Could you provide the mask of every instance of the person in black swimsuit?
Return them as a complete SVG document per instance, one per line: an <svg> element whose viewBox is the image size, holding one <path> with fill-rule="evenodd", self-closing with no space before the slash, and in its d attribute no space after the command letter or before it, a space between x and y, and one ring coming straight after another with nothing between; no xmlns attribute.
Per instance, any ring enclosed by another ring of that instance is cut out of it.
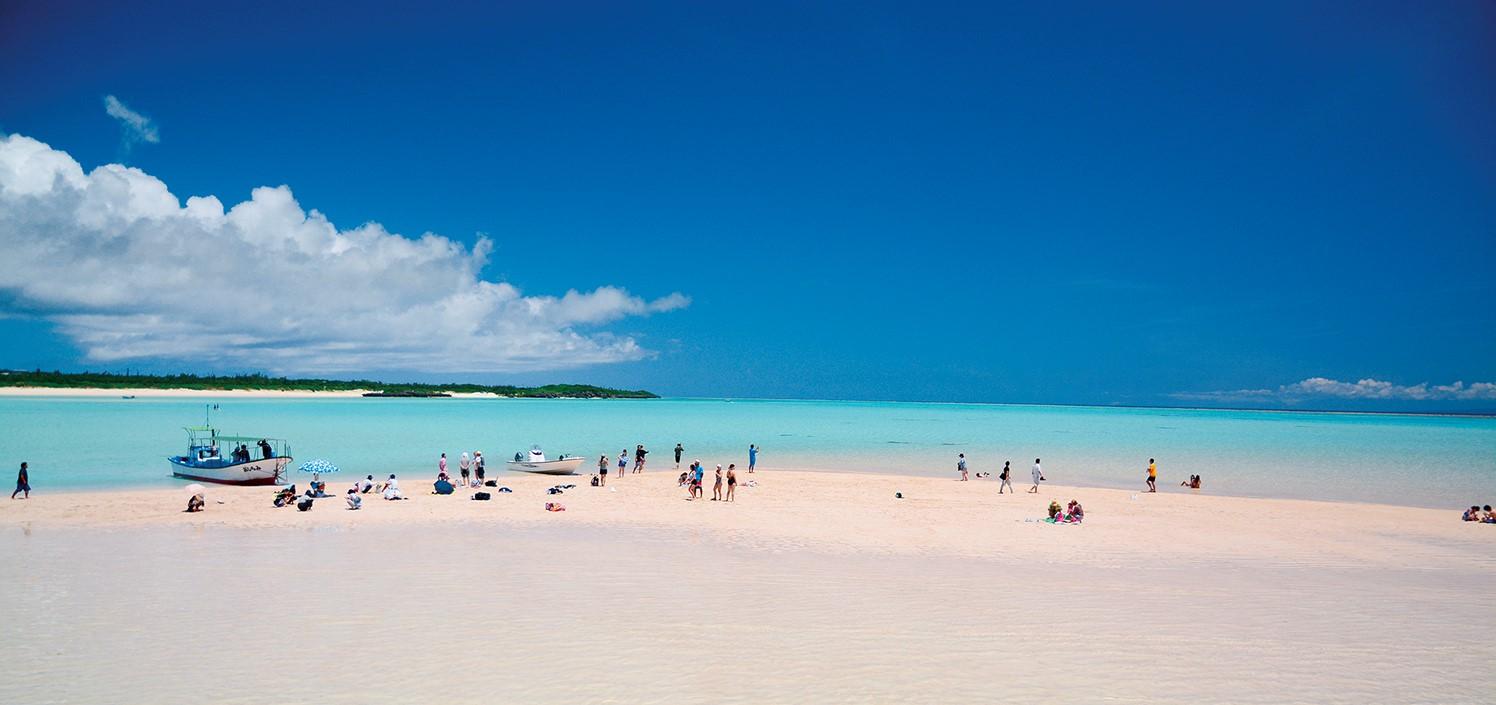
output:
<svg viewBox="0 0 1496 705"><path fill-rule="evenodd" d="M735 472L735 464L729 464L726 477L727 481L727 489L725 501L730 502L734 501L735 487L737 483Z"/></svg>

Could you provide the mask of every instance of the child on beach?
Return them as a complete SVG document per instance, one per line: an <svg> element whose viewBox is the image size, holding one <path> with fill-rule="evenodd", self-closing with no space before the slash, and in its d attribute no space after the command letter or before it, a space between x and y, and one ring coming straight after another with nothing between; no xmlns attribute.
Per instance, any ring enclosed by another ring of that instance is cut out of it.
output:
<svg viewBox="0 0 1496 705"><path fill-rule="evenodd" d="M19 471L16 483L16 487L11 496L12 500L16 498L16 494L23 493L23 499L29 499L29 495L30 487L29 483L28 462L21 462Z"/></svg>
<svg viewBox="0 0 1496 705"><path fill-rule="evenodd" d="M719 463L716 467L714 489L714 495L711 501L720 501L722 498L723 478L723 468Z"/></svg>
<svg viewBox="0 0 1496 705"><path fill-rule="evenodd" d="M730 502L734 501L735 489L737 482L735 471L735 464L729 464L727 472L727 491L725 501Z"/></svg>
<svg viewBox="0 0 1496 705"><path fill-rule="evenodd" d="M1010 478L1011 470L1010 465L1010 461L1006 461L1000 475L1000 481L999 494L1003 494L1003 488L1005 487L1011 492L1016 493L1011 483Z"/></svg>
<svg viewBox="0 0 1496 705"><path fill-rule="evenodd" d="M1151 457L1147 469L1147 476L1146 483L1148 488L1147 492L1156 493L1156 486L1157 474L1156 461Z"/></svg>
<svg viewBox="0 0 1496 705"><path fill-rule="evenodd" d="M968 474L967 463L963 453L959 453L958 458L957 469L961 476L960 481L968 481Z"/></svg>

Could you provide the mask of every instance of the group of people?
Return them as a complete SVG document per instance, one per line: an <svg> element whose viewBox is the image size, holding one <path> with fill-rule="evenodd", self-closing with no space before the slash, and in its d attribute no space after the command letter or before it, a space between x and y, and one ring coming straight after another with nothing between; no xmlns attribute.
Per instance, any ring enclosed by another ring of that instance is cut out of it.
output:
<svg viewBox="0 0 1496 705"><path fill-rule="evenodd" d="M252 453L246 444L240 443L231 453L231 459L233 463L243 463L252 461ZM262 459L269 459L275 456L272 448L266 439L261 439L256 444L260 451Z"/></svg>
<svg viewBox="0 0 1496 705"><path fill-rule="evenodd" d="M725 501L732 502L735 498L735 489L738 483L735 464L729 463L725 475L721 464L716 465L712 501ZM692 462L687 471L682 472L678 480L678 486L687 487L689 501L704 497L704 466L699 459ZM724 495L724 479L726 486L726 491Z"/></svg>
<svg viewBox="0 0 1496 705"><path fill-rule="evenodd" d="M1145 484L1149 493L1156 493L1158 472L1156 459L1150 458L1145 471ZM1038 493L1041 482L1046 481L1040 459L1036 458L1031 469L1032 484L1028 491L1030 493ZM1011 461L1006 461L999 475L999 494L1003 494L1005 490L1014 491L1011 481ZM958 457L956 470L960 475L960 481L968 481L969 477L967 461L963 452ZM1197 489L1201 489L1201 475L1190 475L1188 480L1181 482L1181 486ZM991 473L977 473L977 479L989 477Z"/></svg>
<svg viewBox="0 0 1496 705"><path fill-rule="evenodd" d="M999 495L1006 492L1016 493L1011 481L1012 472L1011 461L1005 461L1003 467L998 476L1000 482L999 489ZM1036 458L1031 471L1031 475L1033 483L1027 492L1036 494L1039 490L1040 483L1047 480L1044 475L1040 458ZM967 462L963 452L958 455L957 470L960 475L960 481L969 481L969 476ZM977 479L990 477L990 473L977 473Z"/></svg>
<svg viewBox="0 0 1496 705"><path fill-rule="evenodd" d="M1075 524L1082 523L1084 518L1084 510L1077 500L1072 499L1063 509L1057 500L1052 500L1048 508L1048 520L1054 523L1062 523Z"/></svg>
<svg viewBox="0 0 1496 705"><path fill-rule="evenodd" d="M461 486L466 487L481 487L486 479L486 463L481 451L473 451L472 455L465 451L460 456L458 463L458 469ZM438 482L445 482L449 485L453 484L448 468L447 454L442 452L438 462ZM449 494L451 489L440 493Z"/></svg>
<svg viewBox="0 0 1496 705"><path fill-rule="evenodd" d="M1492 506L1487 504L1482 507L1473 505L1463 513L1462 520L1468 522L1475 522L1491 524L1496 524L1496 513L1493 513Z"/></svg>

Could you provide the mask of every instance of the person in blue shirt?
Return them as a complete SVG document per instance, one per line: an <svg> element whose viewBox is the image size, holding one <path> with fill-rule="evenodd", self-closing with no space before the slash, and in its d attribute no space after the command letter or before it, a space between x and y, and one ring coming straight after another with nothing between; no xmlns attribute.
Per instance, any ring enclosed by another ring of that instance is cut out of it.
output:
<svg viewBox="0 0 1496 705"><path fill-rule="evenodd" d="M758 452L756 445L750 444L749 453L749 468L748 472L753 473L755 469Z"/></svg>
<svg viewBox="0 0 1496 705"><path fill-rule="evenodd" d="M693 470L691 490L691 494L694 499L703 496L703 483L704 467L698 459L693 464Z"/></svg>

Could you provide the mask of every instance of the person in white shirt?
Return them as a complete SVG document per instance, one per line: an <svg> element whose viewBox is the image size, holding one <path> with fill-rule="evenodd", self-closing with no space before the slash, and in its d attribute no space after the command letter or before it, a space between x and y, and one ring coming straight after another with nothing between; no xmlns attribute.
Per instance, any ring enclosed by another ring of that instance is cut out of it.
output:
<svg viewBox="0 0 1496 705"><path fill-rule="evenodd" d="M1033 486L1029 489L1029 493L1038 493L1039 489L1039 483L1045 479L1043 475L1039 457L1036 459L1031 471L1033 482Z"/></svg>
<svg viewBox="0 0 1496 705"><path fill-rule="evenodd" d="M957 469L961 476L961 481L968 481L968 474L967 463L963 452L958 455Z"/></svg>
<svg viewBox="0 0 1496 705"><path fill-rule="evenodd" d="M385 500L400 500L404 498L398 486L398 482L395 475L391 474L388 480L384 485L382 489L382 495Z"/></svg>
<svg viewBox="0 0 1496 705"><path fill-rule="evenodd" d="M348 509L353 510L360 509L362 500L360 495L355 488L349 488L346 498Z"/></svg>
<svg viewBox="0 0 1496 705"><path fill-rule="evenodd" d="M367 493L373 490L375 486L372 477L372 473L363 480L357 481L354 488L359 494Z"/></svg>

